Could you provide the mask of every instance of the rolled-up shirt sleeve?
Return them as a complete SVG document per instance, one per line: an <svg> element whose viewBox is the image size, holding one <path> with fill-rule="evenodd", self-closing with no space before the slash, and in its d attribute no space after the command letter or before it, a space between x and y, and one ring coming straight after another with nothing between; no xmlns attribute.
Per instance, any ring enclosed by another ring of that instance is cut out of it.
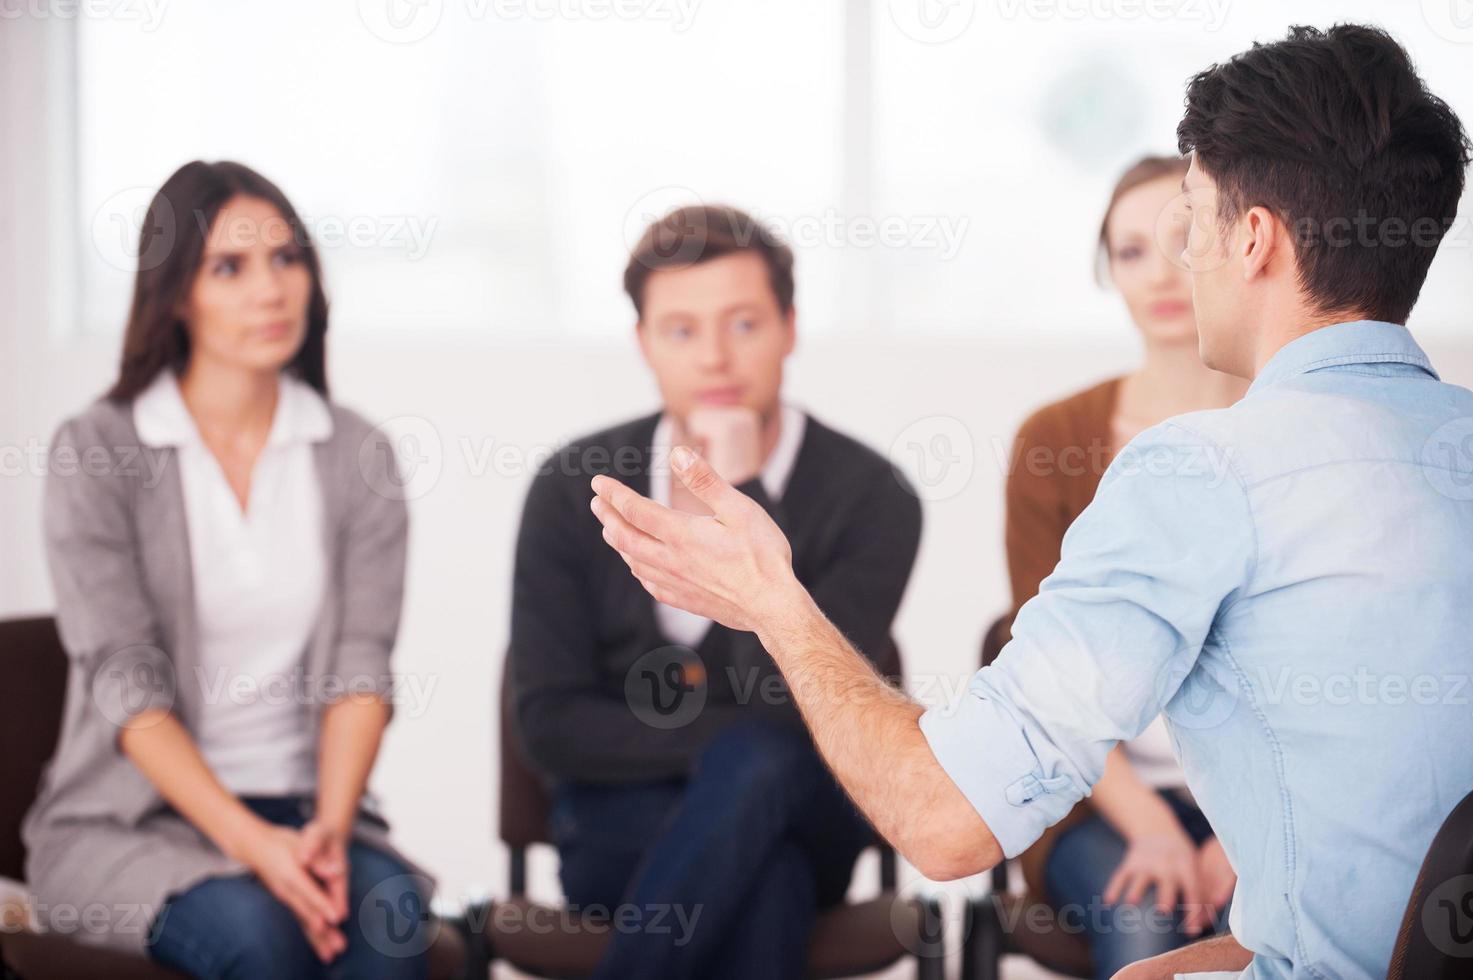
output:
<svg viewBox="0 0 1473 980"><path fill-rule="evenodd" d="M985 821L1009 858L1023 852L1051 824L1061 820L1101 777L1107 752L1119 741L1139 735L1173 697L1194 667L1216 618L1247 586L1257 555L1253 522L1245 487L1230 450L1178 422L1167 422L1143 432L1122 449L1102 480L1094 500L1065 534L1060 562L1018 614L1010 641L994 664L977 672L956 703L924 713L920 726L938 762Z"/></svg>

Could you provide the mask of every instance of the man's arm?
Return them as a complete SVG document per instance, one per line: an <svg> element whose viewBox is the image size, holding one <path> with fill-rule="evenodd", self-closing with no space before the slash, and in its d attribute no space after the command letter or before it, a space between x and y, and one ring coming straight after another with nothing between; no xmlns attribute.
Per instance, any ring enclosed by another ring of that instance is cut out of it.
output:
<svg viewBox="0 0 1473 980"><path fill-rule="evenodd" d="M1002 852L990 829L942 769L927 744L918 722L925 710L909 696L888 684L833 626L801 587L785 591L782 601L755 631L782 671L819 750L846 790L878 831L924 875L936 881L958 878L990 868L1002 859Z"/></svg>
<svg viewBox="0 0 1473 980"><path fill-rule="evenodd" d="M1252 961L1253 953L1241 946L1231 934L1210 938L1149 959L1136 962L1116 973L1112 980L1171 980L1179 974L1188 974L1238 971L1245 970Z"/></svg>
<svg viewBox="0 0 1473 980"><path fill-rule="evenodd" d="M884 665L893 646L893 623L913 567L919 545L922 517L918 498L899 474L877 468L863 470L851 488L856 495L834 514L839 526L824 529L822 537L831 541L820 562L812 562L803 583L818 608L855 651L877 666ZM742 677L742 683L759 692L775 669L785 685L787 679L755 633L720 628L709 631L706 642L727 644L717 655L739 663L759 665L760 677ZM770 699L762 693L745 706L760 709L766 716L796 725L803 723L799 707L790 695ZM759 505L786 534L788 526L781 502L772 501L756 479L737 488ZM705 641L697 652L706 653Z"/></svg>
<svg viewBox="0 0 1473 980"><path fill-rule="evenodd" d="M644 723L624 698L610 694L601 672L596 580L591 582L591 548L597 547L598 524L591 519L557 467L536 477L528 494L516 546L508 669L514 686L514 708L524 751L537 769L559 779L588 782L665 779L687 774L697 747L730 718L731 706L708 704L687 726L666 730Z"/></svg>
<svg viewBox="0 0 1473 980"><path fill-rule="evenodd" d="M691 454L671 456L677 472L714 513L705 519L676 514L611 481L595 479L593 509L605 526L605 537L655 597L760 636L787 677L817 744L838 778L878 828L923 872L941 879L975 873L1025 849L1049 824L1062 818L1100 776L1107 752L1117 741L1138 734L1169 700L1194 664L1219 608L1245 580L1252 563L1252 528L1242 488L1233 474L1205 471L1201 442L1187 429L1161 426L1122 456L1064 542L1064 558L1041 592L1020 611L1012 642L995 665L975 674L965 696L947 710L927 710L886 690L826 621L793 577L788 543L766 515Z"/></svg>
<svg viewBox="0 0 1473 980"><path fill-rule="evenodd" d="M722 481L702 459L679 474L720 520L759 540L751 548L744 541L712 539L704 543L717 550L708 560L744 566L742 593L713 594L676 581L670 567L676 556L639 527L668 516L669 528L718 530L720 526L665 509L611 479L595 478L594 512L605 524L604 537L618 549L654 598L707 616L734 629L753 631L781 670L819 750L840 781L879 832L926 876L939 880L964 876L994 865L1003 856L987 826L938 764L918 726L923 707L888 685L831 624L792 572L790 549L780 530L754 502ZM659 550L666 565L660 568L632 558L626 548ZM745 597L759 581L760 605Z"/></svg>

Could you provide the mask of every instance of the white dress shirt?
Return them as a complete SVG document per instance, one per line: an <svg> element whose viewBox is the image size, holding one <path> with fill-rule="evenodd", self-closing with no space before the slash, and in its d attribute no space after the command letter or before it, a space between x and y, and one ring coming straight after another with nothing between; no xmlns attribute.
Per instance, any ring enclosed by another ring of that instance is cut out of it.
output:
<svg viewBox="0 0 1473 980"><path fill-rule="evenodd" d="M186 512L200 648L199 677L179 679L179 683L199 683L205 704L193 736L208 765L225 787L237 795L281 795L307 793L315 786L316 754L309 727L303 657L323 603L327 569L323 543L321 490L311 443L329 438L333 420L324 399L308 385L283 373L270 433L252 471L247 508L243 511L216 458L203 441L181 395L174 373L166 369L133 403L134 422L141 440L149 446L175 446Z"/></svg>
<svg viewBox="0 0 1473 980"><path fill-rule="evenodd" d="M775 501L781 498L800 450L807 419L806 415L796 407L783 403L778 440L760 472L760 479L767 496ZM659 419L652 437L651 500L669 507L671 496L671 480L676 479L669 463L674 424L666 413ZM711 625L711 620L651 599L654 604L657 623L662 633L673 642L694 649L701 642Z"/></svg>

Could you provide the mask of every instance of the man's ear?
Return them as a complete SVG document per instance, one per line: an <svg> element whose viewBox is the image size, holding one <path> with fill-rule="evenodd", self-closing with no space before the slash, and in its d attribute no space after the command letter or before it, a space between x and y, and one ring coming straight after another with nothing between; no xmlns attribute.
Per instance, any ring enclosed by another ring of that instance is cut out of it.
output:
<svg viewBox="0 0 1473 980"><path fill-rule="evenodd" d="M1242 240L1240 244L1244 279L1250 281L1268 273L1270 264L1277 256L1279 249L1287 244L1287 232L1282 222L1266 208L1257 206L1250 209L1239 223Z"/></svg>
<svg viewBox="0 0 1473 980"><path fill-rule="evenodd" d="M784 357L790 355L796 347L796 308L790 308L784 316L784 320L787 334L783 352Z"/></svg>

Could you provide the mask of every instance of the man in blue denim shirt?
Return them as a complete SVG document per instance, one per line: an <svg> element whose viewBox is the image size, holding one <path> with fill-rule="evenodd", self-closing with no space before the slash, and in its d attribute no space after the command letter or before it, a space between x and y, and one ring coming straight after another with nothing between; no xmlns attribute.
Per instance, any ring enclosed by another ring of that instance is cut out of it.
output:
<svg viewBox="0 0 1473 980"><path fill-rule="evenodd" d="M1139 732L1163 709L1189 784L1239 874L1231 934L1260 958L1251 976L1383 976L1403 908L1426 848L1445 815L1473 788L1473 692L1469 688L1473 560L1473 392L1442 383L1405 327L1363 320L1318 329L1282 347L1259 373L1245 398L1231 409L1180 416L1134 439L1107 473L1092 504L1068 531L1060 565L1020 613L1013 640L994 669L980 671L955 709L929 711L920 722L935 756L987 823L1006 855L1018 854L1098 779L1108 747Z"/></svg>
<svg viewBox="0 0 1473 980"><path fill-rule="evenodd" d="M1473 786L1473 654L1473 392L1443 383L1404 325L1462 192L1470 145L1454 113L1421 85L1404 50L1380 30L1343 25L1324 33L1303 27L1202 73L1191 82L1179 142L1194 157L1183 188L1192 219L1188 250L1203 356L1208 366L1255 379L1244 400L1229 409L1184 415L1144 432L1122 450L1063 543L1061 563L1015 620L1012 641L953 707L928 710L883 688L793 580L780 532L698 458L672 461L714 517L679 516L600 479L594 504L609 539L656 598L756 633L783 671L826 760L871 820L922 872L937 879L971 875L1023 850L1099 780L1107 752L1164 712L1192 790L1239 875L1229 935L1127 968L1132 979L1225 969L1251 977L1383 977L1416 871L1442 819Z"/></svg>

